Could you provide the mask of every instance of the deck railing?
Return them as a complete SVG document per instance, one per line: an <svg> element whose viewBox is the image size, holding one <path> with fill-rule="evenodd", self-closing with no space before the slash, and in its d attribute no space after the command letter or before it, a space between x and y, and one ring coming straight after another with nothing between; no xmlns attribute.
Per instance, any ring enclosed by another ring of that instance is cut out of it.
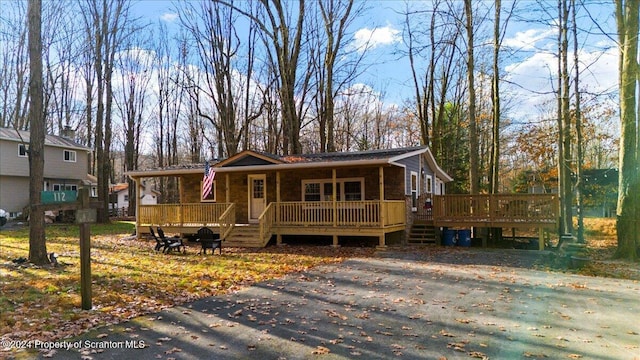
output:
<svg viewBox="0 0 640 360"><path fill-rule="evenodd" d="M139 205L138 223L142 226L149 225L174 226L198 226L217 225L220 217L230 204L224 203L189 203L185 204L169 204L147 205Z"/></svg>
<svg viewBox="0 0 640 360"><path fill-rule="evenodd" d="M273 203L270 203L259 217L260 238L263 243L266 243L271 237L273 232L272 230L274 225L275 215L275 206L273 206Z"/></svg>
<svg viewBox="0 0 640 360"><path fill-rule="evenodd" d="M235 203L231 203L228 207L224 212L219 218L220 230L220 239L224 239L230 234L234 227L236 222L236 216L235 207L236 207Z"/></svg>
<svg viewBox="0 0 640 360"><path fill-rule="evenodd" d="M494 195L437 195L433 197L433 221L438 222L476 222L499 223L517 222L538 223L556 223L558 216L558 202L557 195L553 194L498 194Z"/></svg>
<svg viewBox="0 0 640 360"><path fill-rule="evenodd" d="M405 220L405 201L382 201L372 200L370 201L340 201L335 203L331 201L309 202L283 202L277 203L278 209L278 217L276 221L278 225L291 226L343 226L366 227L379 227L393 225L403 224ZM381 211L384 207L385 214L384 223L381 223Z"/></svg>

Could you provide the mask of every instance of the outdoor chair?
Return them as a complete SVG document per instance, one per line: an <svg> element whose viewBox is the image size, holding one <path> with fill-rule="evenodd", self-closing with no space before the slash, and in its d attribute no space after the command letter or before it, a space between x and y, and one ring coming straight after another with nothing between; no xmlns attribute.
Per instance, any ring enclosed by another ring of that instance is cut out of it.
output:
<svg viewBox="0 0 640 360"><path fill-rule="evenodd" d="M163 253L164 251L165 245L163 241L159 238L156 235L152 227L150 226L149 228L151 236L155 239L156 243L155 247L154 248L155 251L160 251L158 250L163 249Z"/></svg>
<svg viewBox="0 0 640 360"><path fill-rule="evenodd" d="M186 248L181 239L178 237L167 238L165 235L163 230L159 227L157 227L158 236L162 241L164 245L164 253L168 253L169 251L174 250L180 252L180 248L182 248L183 253L186 253Z"/></svg>
<svg viewBox="0 0 640 360"><path fill-rule="evenodd" d="M221 256L222 252L222 240L220 239L218 234L216 234L210 229L206 227L202 227L196 232L197 239L196 241L200 242L201 246L201 250L198 254L206 254L206 249L211 249L213 254L215 254L215 249L218 248Z"/></svg>

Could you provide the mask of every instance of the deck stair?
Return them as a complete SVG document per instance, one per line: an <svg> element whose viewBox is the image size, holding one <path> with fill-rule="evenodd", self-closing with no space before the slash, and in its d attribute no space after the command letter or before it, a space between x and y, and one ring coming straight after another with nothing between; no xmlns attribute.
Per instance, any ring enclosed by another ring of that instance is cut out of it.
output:
<svg viewBox="0 0 640 360"><path fill-rule="evenodd" d="M224 247L237 247L260 248L266 246L266 242L263 242L260 238L260 230L259 226L250 224L251 225L247 225L242 224L235 226L229 235L225 240L223 244Z"/></svg>
<svg viewBox="0 0 640 360"><path fill-rule="evenodd" d="M412 224L409 235L407 240L408 244L413 245L433 245L437 243L436 228L430 223L417 221Z"/></svg>

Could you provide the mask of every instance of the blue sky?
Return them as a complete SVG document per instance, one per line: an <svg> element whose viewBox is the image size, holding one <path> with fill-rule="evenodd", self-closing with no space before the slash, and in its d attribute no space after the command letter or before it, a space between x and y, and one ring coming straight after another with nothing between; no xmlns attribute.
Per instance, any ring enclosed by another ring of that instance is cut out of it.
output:
<svg viewBox="0 0 640 360"><path fill-rule="evenodd" d="M549 13L545 14L538 9L530 9L534 2L525 0L518 3L520 21L511 19L503 44L509 51L503 52L501 70L506 81L502 88L516 105L509 108L509 116L520 121L525 121L533 116L540 116L542 104L553 98L550 94L556 84L549 79L554 76L557 64L556 53L557 34L554 28L540 19L553 15L555 2L551 1L548 7ZM408 59L397 54L402 45L401 41L404 19L402 13L407 5L404 1L396 0L368 1L366 15L358 19L352 29L352 41L356 44L363 39L369 39L371 48L367 59L372 65L358 80L384 93L384 102L402 104L404 100L411 98L414 92ZM593 21L584 12L579 14L579 24L585 31L579 40L581 49L582 86L592 93L615 92L617 84L617 51L611 38L597 34L601 30L596 27ZM142 0L134 6L139 15L155 23L162 21L170 24L177 19L172 9L176 5L169 1ZM615 32L614 4L600 5L587 1L590 16L606 31ZM493 10L489 8L494 2L485 1L481 3L489 18L493 18ZM431 2L411 1L410 7L428 6ZM477 49L482 46L482 37L478 34ZM510 4L503 1L503 10ZM490 36L485 36L484 40L491 41ZM490 20L487 26L492 27Z"/></svg>

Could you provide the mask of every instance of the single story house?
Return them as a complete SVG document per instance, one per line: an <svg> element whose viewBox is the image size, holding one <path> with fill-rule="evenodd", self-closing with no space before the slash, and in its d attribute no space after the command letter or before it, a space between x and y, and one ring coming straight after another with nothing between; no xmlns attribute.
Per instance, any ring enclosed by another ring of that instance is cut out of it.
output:
<svg viewBox="0 0 640 360"><path fill-rule="evenodd" d="M119 183L111 186L110 189L110 203L112 208L120 209L129 207L129 183ZM139 202L143 205L154 205L158 203L158 197L160 196L160 192L143 182L140 186Z"/></svg>
<svg viewBox="0 0 640 360"><path fill-rule="evenodd" d="M280 244L284 235L320 235L333 237L333 245L338 245L341 236L371 236L379 238L379 246L385 246L387 236L405 233L412 220L412 213L422 207L419 199L427 195L441 195L445 193L445 184L454 180L439 167L427 146L417 146L397 149L307 154L282 156L247 150L212 165L215 176L210 194L202 197L204 167L134 171L127 173L139 185L147 177L176 176L179 180L180 204L138 205L136 222L138 235L148 232L148 226L161 226L174 232L193 233L201 226L209 226L230 242L248 246L265 246L274 235Z"/></svg>

